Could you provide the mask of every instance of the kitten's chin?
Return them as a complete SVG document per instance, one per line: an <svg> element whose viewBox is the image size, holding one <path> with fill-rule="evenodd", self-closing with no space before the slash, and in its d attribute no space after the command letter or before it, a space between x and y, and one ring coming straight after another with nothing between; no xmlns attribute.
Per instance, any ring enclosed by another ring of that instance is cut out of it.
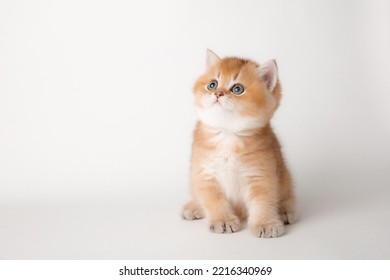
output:
<svg viewBox="0 0 390 280"><path fill-rule="evenodd" d="M261 115L254 117L245 117L241 116L238 112L234 110L232 111L224 109L221 104L214 104L207 108L201 108L196 106L196 110L199 120L204 124L214 129L228 131L234 133L238 133L251 130L257 129L263 127L267 124L265 117Z"/></svg>

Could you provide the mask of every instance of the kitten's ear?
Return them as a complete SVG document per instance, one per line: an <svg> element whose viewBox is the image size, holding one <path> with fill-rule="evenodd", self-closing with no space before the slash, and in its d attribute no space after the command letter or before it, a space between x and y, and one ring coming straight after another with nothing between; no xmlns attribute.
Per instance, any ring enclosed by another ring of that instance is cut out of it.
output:
<svg viewBox="0 0 390 280"><path fill-rule="evenodd" d="M266 87L268 91L273 92L278 80L278 70L277 65L275 60L270 60L258 66L258 74L261 79L265 82Z"/></svg>
<svg viewBox="0 0 390 280"><path fill-rule="evenodd" d="M206 68L208 68L216 63L220 61L220 58L212 51L208 49L207 48L206 57Z"/></svg>

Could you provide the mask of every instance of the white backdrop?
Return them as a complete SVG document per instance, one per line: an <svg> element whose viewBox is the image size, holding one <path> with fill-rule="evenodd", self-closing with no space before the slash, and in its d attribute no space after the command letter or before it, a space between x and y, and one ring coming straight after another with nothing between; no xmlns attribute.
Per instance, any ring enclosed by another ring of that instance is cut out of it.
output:
<svg viewBox="0 0 390 280"><path fill-rule="evenodd" d="M390 115L390 1L384 1L155 1L0 1L0 258L304 258L390 258L387 221L389 217ZM289 228L287 235L279 239L263 241L251 237L247 229L230 236L208 234L205 220L192 223L180 221L180 207L188 197L188 173L192 132L195 119L191 93L193 82L203 70L206 47L222 56L241 56L263 61L273 58L277 59L284 93L282 104L272 123L281 140L296 182L301 220Z"/></svg>

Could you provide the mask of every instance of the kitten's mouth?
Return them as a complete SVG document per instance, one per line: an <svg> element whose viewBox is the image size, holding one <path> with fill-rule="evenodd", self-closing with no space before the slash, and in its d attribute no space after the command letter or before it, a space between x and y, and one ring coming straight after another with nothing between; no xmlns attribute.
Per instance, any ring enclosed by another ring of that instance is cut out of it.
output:
<svg viewBox="0 0 390 280"><path fill-rule="evenodd" d="M217 98L216 100L215 98L214 104L217 104L222 105L221 98Z"/></svg>
<svg viewBox="0 0 390 280"><path fill-rule="evenodd" d="M204 102L204 106L210 108L214 108L218 110L222 110L220 109L227 110L231 110L233 105L231 101L228 99L219 97L212 95L214 96L209 96L212 98L209 98Z"/></svg>
<svg viewBox="0 0 390 280"><path fill-rule="evenodd" d="M223 107L222 104L219 100L217 100L211 105Z"/></svg>

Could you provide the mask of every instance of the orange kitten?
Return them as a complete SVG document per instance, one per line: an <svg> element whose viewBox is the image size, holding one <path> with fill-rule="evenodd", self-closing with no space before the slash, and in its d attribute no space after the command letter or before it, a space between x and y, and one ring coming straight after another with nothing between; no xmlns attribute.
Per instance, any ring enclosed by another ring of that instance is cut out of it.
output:
<svg viewBox="0 0 390 280"><path fill-rule="evenodd" d="M269 122L278 106L281 96L276 63L272 60L260 65L253 61L236 58L227 58L221 59L211 51L207 50L207 65L205 73L194 84L195 107L199 118L195 129L192 149L191 184L192 200L185 205L182 214L185 219L191 220L203 218L206 214L209 221L210 230L217 233L231 233L240 230L245 219L254 235L258 237L280 237L285 231L283 223L294 223L295 201L291 178L282 156L279 142L273 132Z"/></svg>

